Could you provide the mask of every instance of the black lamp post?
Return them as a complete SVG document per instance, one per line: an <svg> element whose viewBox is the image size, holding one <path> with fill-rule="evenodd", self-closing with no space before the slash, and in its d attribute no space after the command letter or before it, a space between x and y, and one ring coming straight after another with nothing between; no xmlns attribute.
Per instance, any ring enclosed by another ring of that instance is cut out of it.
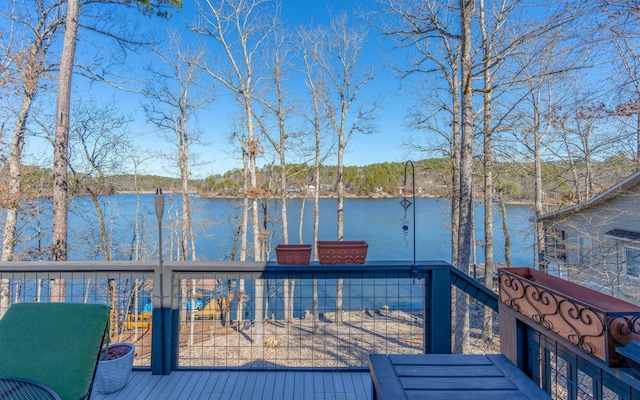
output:
<svg viewBox="0 0 640 400"><path fill-rule="evenodd" d="M414 166L413 162L409 160L405 163L404 178L404 182L403 182L405 194L404 198L399 202L403 207L405 211L405 222L406 220L406 212L409 207L413 205L412 210L413 214L413 265L415 268L416 260L416 224L415 201L415 173ZM410 164L411 168L412 184L412 198L413 202L408 200L406 197L407 173L407 168ZM405 232L408 230L408 226L404 223L402 227Z"/></svg>
<svg viewBox="0 0 640 400"><path fill-rule="evenodd" d="M159 243L158 241L159 249L159 262L161 268L163 263L162 252L162 221L164 210L164 196L161 188L158 188L154 197L155 210L158 222L158 227Z"/></svg>

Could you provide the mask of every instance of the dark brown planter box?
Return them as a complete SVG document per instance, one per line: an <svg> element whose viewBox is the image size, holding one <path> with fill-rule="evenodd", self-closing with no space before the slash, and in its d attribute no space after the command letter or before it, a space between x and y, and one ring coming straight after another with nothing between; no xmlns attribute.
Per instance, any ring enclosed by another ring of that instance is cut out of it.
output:
<svg viewBox="0 0 640 400"><path fill-rule="evenodd" d="M275 249L276 253L277 261L280 264L295 264L302 265L309 264L310 261L311 249L312 248L310 244L278 244Z"/></svg>
<svg viewBox="0 0 640 400"><path fill-rule="evenodd" d="M606 362L613 367L625 366L623 358L615 351L616 347L626 346L632 341L640 340L640 307L627 302L530 268L499 268L500 302L565 339L585 352Z"/></svg>
<svg viewBox="0 0 640 400"><path fill-rule="evenodd" d="M317 244L318 255L320 264L363 264L365 263L368 246L367 241L318 241Z"/></svg>

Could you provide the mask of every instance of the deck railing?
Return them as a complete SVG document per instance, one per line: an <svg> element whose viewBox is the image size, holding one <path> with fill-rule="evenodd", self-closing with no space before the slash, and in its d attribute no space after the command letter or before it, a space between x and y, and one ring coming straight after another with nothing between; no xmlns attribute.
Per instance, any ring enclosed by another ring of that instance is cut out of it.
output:
<svg viewBox="0 0 640 400"><path fill-rule="evenodd" d="M172 264L172 300L203 298L206 309L190 312L179 303L171 308L182 310L177 317L179 328L178 343L186 343L171 362L173 369L185 367L294 368L302 367L325 368L365 368L368 353L410 353L451 352L451 332L457 331L451 324L451 293L452 277L450 264L442 262L430 262L413 265L405 263L371 262L364 265L332 265L288 266L273 264L246 264L241 267L234 263L212 265L196 263ZM467 328L463 334L468 342L487 347L480 335L470 336ZM338 278L342 281L342 312L337 311L336 302ZM496 308L495 294L487 290L479 298L492 299ZM478 314L476 303L468 314ZM263 296L256 297L256 290L262 290ZM262 304L256 303L256 298L263 298Z"/></svg>
<svg viewBox="0 0 640 400"><path fill-rule="evenodd" d="M151 325L144 312L144 304L150 304L156 266L150 263L110 262L0 262L0 317L10 304L22 302L42 302L55 301L82 302L106 304L112 306L111 340L135 342L137 350L135 365L142 368L151 368L150 358L143 355L151 353ZM64 284L65 299L52 298Z"/></svg>
<svg viewBox="0 0 640 400"><path fill-rule="evenodd" d="M501 303L499 307L502 339L501 351L555 399L565 399L569 400L584 399L626 400L640 399L640 370L628 367L622 368L613 368L596 356L588 354L584 349L553 333L542 325L536 323Z"/></svg>
<svg viewBox="0 0 640 400"><path fill-rule="evenodd" d="M613 369L572 347L549 331L529 324L502 310L498 321L498 299L495 292L443 262L369 262L363 265L330 265L286 266L273 263L204 262L166 262L161 269L156 263L130 262L24 262L0 263L0 290L8 290L8 302L50 301L51 288L63 284L66 289L66 301L104 303L113 306L112 340L132 341L137 345L136 367L161 374L184 368L313 369L364 369L367 353L493 353L501 351L519 355L514 361L555 398L629 399L639 397L640 383L635 370L628 368ZM342 312L337 314L335 298L338 277L344 282ZM256 288L262 291L262 305L256 301ZM0 306L0 315L6 309L6 304Z"/></svg>
<svg viewBox="0 0 640 400"><path fill-rule="evenodd" d="M328 265L288 266L272 263L204 262L165 262L161 269L157 264L124 262L17 262L0 264L0 278L8 292L8 302L50 301L60 284L66 288L65 301L102 303L112 305L112 341L131 341L137 346L136 366L151 369L158 374L189 367L204 368L365 368L368 353L446 353L452 350L452 333L465 341L464 351L484 352L498 349L497 326L488 327L492 335L483 335L483 316L498 307L495 294L464 275L456 273L446 262L425 262L415 265L404 262L372 262L362 265ZM336 299L338 277L343 283L341 312L337 312ZM466 315L465 323L451 319L452 311L459 316ZM452 296L452 284L466 290ZM490 304L491 308L482 307L480 302ZM461 302L462 308L451 301ZM255 296L260 289L263 296Z"/></svg>

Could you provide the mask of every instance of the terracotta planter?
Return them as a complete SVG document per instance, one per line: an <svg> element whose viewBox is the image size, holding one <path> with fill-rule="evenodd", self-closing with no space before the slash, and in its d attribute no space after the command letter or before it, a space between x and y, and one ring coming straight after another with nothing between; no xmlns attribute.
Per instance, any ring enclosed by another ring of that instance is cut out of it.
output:
<svg viewBox="0 0 640 400"><path fill-rule="evenodd" d="M311 248L312 248L310 244L278 244L275 249L276 253L277 261L280 264L292 264L305 265L310 263Z"/></svg>
<svg viewBox="0 0 640 400"><path fill-rule="evenodd" d="M624 366L623 358L615 351L616 347L625 346L630 342L640 340L640 307L627 302L530 268L500 268L499 274L500 302L565 339L585 352L599 358L614 367Z"/></svg>
<svg viewBox="0 0 640 400"><path fill-rule="evenodd" d="M368 248L367 242L363 241L318 241L317 243L318 255L320 264L364 264Z"/></svg>

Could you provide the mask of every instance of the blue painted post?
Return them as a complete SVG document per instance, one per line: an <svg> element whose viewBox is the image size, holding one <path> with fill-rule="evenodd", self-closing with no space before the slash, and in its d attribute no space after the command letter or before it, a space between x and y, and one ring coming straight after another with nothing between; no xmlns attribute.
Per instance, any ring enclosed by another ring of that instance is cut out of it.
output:
<svg viewBox="0 0 640 400"><path fill-rule="evenodd" d="M165 375L169 374L173 371L178 369L179 330L180 326L179 319L179 297L171 295L174 287L175 277L172 271L166 272L165 270L164 283L165 293L168 293L163 302L163 310L165 313L164 337L165 343Z"/></svg>
<svg viewBox="0 0 640 400"><path fill-rule="evenodd" d="M430 290L427 290L426 305L429 305L429 312L424 313L430 316L428 322L425 315L425 329L429 328L430 343L425 343L425 350L429 349L432 354L451 354L451 279L449 269L433 269Z"/></svg>
<svg viewBox="0 0 640 400"><path fill-rule="evenodd" d="M159 263L155 270L154 275L153 305L152 320L152 338L151 361L152 375L165 375L170 373L170 369L167 371L169 365L166 360L169 355L167 351L165 336L167 322L165 304L165 291L171 288L165 286L165 278L162 254L162 219L164 211L164 197L161 189L157 189L154 199L155 210L158 222L158 243Z"/></svg>

